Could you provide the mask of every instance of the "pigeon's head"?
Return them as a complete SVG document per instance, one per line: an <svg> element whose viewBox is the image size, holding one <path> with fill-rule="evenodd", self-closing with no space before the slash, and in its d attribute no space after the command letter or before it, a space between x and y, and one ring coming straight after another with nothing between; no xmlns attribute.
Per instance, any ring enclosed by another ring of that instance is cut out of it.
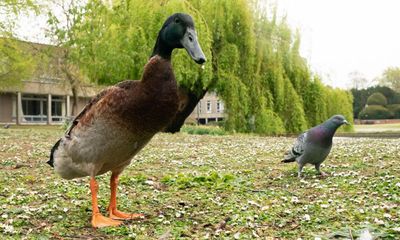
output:
<svg viewBox="0 0 400 240"><path fill-rule="evenodd" d="M339 127L344 124L349 125L349 123L345 118L343 115L335 115L331 117L328 121L337 127Z"/></svg>

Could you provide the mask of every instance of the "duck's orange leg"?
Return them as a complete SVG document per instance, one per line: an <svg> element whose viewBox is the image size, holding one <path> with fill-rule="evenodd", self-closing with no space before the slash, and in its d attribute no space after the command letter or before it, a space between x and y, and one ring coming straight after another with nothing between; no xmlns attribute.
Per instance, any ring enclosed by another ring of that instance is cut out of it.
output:
<svg viewBox="0 0 400 240"><path fill-rule="evenodd" d="M102 227L113 226L117 226L121 224L123 222L115 220L105 217L100 213L98 206L97 196L98 186L98 185L94 177L91 177L90 183L90 187L92 196L92 220L91 222L93 227L97 228Z"/></svg>
<svg viewBox="0 0 400 240"><path fill-rule="evenodd" d="M115 173L112 173L110 181L110 191L111 189L110 203L108 209L110 216L110 218L115 219L119 219L126 220L140 218L145 216L142 214L131 214L122 212L118 210L117 209L117 202L116 198L119 174Z"/></svg>

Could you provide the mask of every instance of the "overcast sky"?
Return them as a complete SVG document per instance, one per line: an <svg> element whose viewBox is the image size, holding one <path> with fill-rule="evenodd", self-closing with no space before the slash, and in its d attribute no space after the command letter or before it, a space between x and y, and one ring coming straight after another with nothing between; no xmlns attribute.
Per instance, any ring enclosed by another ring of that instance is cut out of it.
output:
<svg viewBox="0 0 400 240"><path fill-rule="evenodd" d="M400 0L261 0L268 4L277 3L278 11L281 16L286 14L288 22L293 30L299 29L301 33L301 55L306 58L312 70L323 77L323 81L331 86L345 88L351 87L351 78L348 73L356 71L362 74L369 80L379 77L385 68L392 66L400 67ZM36 21L31 17L22 21L20 34L35 41L43 41L43 30L45 23L45 17L34 17Z"/></svg>
<svg viewBox="0 0 400 240"><path fill-rule="evenodd" d="M278 13L287 15L288 23L295 29L299 29L301 33L301 55L307 59L313 71L322 75L325 83L337 87L345 88L351 86L349 73L357 71L363 74L367 79L371 80L381 75L384 69L391 66L400 67L400 0L275 0L278 5Z"/></svg>

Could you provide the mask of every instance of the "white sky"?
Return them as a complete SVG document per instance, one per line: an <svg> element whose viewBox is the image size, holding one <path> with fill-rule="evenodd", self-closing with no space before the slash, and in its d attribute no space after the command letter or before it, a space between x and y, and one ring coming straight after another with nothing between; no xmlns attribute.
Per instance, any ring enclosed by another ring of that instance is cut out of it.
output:
<svg viewBox="0 0 400 240"><path fill-rule="evenodd" d="M293 29L299 29L301 33L301 55L306 58L312 70L322 76L325 83L335 87L347 88L351 86L351 78L348 73L357 71L370 80L380 76L386 67L395 66L400 67L400 0L274 0L278 5L278 13L287 15L287 20ZM266 0L269 4L271 1Z"/></svg>
<svg viewBox="0 0 400 240"><path fill-rule="evenodd" d="M261 0L268 4L277 3L280 15L287 15L288 22L293 30L299 29L301 33L301 55L306 58L312 70L322 76L324 82L335 87L347 88L351 86L351 78L348 73L357 71L370 81L380 76L387 67L396 66L400 67L400 0ZM43 42L45 22L45 17L22 17L20 34L30 40Z"/></svg>

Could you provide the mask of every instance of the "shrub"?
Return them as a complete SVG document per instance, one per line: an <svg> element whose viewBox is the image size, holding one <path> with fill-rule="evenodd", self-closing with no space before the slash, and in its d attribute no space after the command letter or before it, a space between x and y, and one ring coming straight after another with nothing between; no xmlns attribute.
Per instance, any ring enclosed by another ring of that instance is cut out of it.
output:
<svg viewBox="0 0 400 240"><path fill-rule="evenodd" d="M390 111L386 108L382 106L376 105L369 105L360 112L359 117L361 119L387 119L392 117L392 115Z"/></svg>
<svg viewBox="0 0 400 240"><path fill-rule="evenodd" d="M390 104L392 105L387 105L388 110L390 111L393 117L393 118L400 119L400 104Z"/></svg>
<svg viewBox="0 0 400 240"><path fill-rule="evenodd" d="M219 127L215 126L196 126L184 125L181 130L181 132L185 132L189 134L206 135L225 135L227 134L225 130Z"/></svg>
<svg viewBox="0 0 400 240"><path fill-rule="evenodd" d="M377 92L375 93L374 93L368 97L367 102L368 105L378 105L385 106L387 104L387 100L385 96L381 93Z"/></svg>

